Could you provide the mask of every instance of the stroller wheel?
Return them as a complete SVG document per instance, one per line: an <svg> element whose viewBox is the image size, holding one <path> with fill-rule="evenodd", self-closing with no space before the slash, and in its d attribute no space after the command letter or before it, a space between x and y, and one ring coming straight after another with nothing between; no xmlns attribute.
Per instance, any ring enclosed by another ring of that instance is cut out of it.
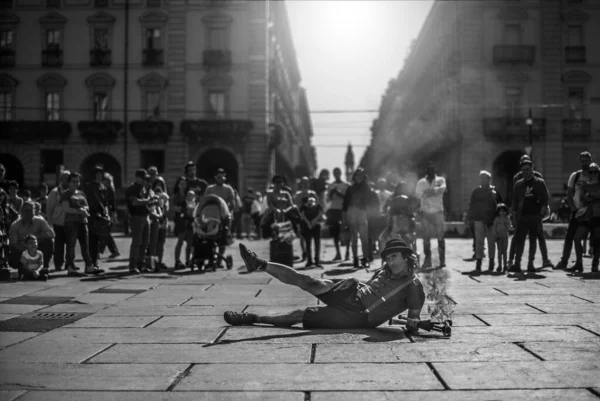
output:
<svg viewBox="0 0 600 401"><path fill-rule="evenodd" d="M225 258L226 262L226 266L228 270L232 269L233 265L233 259L231 255L229 255Z"/></svg>

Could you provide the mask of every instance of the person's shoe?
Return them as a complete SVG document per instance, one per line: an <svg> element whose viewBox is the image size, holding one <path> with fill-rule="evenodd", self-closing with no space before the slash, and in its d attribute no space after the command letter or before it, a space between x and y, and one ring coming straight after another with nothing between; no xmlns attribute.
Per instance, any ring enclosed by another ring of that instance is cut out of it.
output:
<svg viewBox="0 0 600 401"><path fill-rule="evenodd" d="M99 268L97 264L94 264L93 266L96 271L96 272L100 273L104 273L104 270L100 268Z"/></svg>
<svg viewBox="0 0 600 401"><path fill-rule="evenodd" d="M338 262L342 260L342 258L340 254L338 252L335 257L334 257L332 261L334 262Z"/></svg>
<svg viewBox="0 0 600 401"><path fill-rule="evenodd" d="M108 257L107 259L112 259L116 258L120 256L120 253L118 252L114 253L111 253Z"/></svg>
<svg viewBox="0 0 600 401"><path fill-rule="evenodd" d="M527 267L527 271L530 272L535 273L537 272L535 266L531 263L529 263Z"/></svg>
<svg viewBox="0 0 600 401"><path fill-rule="evenodd" d="M502 273L503 271L502 267L503 266L499 265L496 270L497 273Z"/></svg>
<svg viewBox="0 0 600 401"><path fill-rule="evenodd" d="M553 268L553 269L558 270L563 270L567 268L567 261L565 261L561 259Z"/></svg>
<svg viewBox="0 0 600 401"><path fill-rule="evenodd" d="M488 264L488 271L489 273L493 273L495 266L495 264L493 260L490 260Z"/></svg>
<svg viewBox="0 0 600 401"><path fill-rule="evenodd" d="M82 277L85 275L81 273L72 269L68 269L67 274L68 277Z"/></svg>
<svg viewBox="0 0 600 401"><path fill-rule="evenodd" d="M595 273L599 271L599 262L598 260L594 260L592 263L591 272Z"/></svg>
<svg viewBox="0 0 600 401"><path fill-rule="evenodd" d="M473 254L472 257L468 258L469 259L464 259L464 261L470 262L478 260L477 259L475 254Z"/></svg>
<svg viewBox="0 0 600 401"><path fill-rule="evenodd" d="M185 266L182 262L178 260L179 261L176 261L174 266L174 270L184 269L185 267Z"/></svg>
<svg viewBox="0 0 600 401"><path fill-rule="evenodd" d="M426 257L421 267L423 269L430 268L432 267L431 260L431 259Z"/></svg>
<svg viewBox="0 0 600 401"><path fill-rule="evenodd" d="M521 273L522 271L520 264L516 263L515 262L508 270L508 272L517 273Z"/></svg>
<svg viewBox="0 0 600 401"><path fill-rule="evenodd" d="M320 261L316 260L318 261L315 261L315 267L318 268L325 268L321 265Z"/></svg>
<svg viewBox="0 0 600 401"><path fill-rule="evenodd" d="M570 273L579 272L583 272L583 265L581 261L577 261L574 265L569 268L566 269L567 272L572 272Z"/></svg>
<svg viewBox="0 0 600 401"><path fill-rule="evenodd" d="M308 260L305 266L307 268L314 266L314 264L312 260Z"/></svg>
<svg viewBox="0 0 600 401"><path fill-rule="evenodd" d="M61 271L63 270L63 266L55 266L55 271Z"/></svg>
<svg viewBox="0 0 600 401"><path fill-rule="evenodd" d="M132 274L140 274L140 270L138 268L134 267L133 267L129 269L129 272Z"/></svg>
<svg viewBox="0 0 600 401"><path fill-rule="evenodd" d="M554 264L549 260L545 260L542 265L543 268L547 268L545 267L551 268L555 268Z"/></svg>
<svg viewBox="0 0 600 401"><path fill-rule="evenodd" d="M248 325L252 325L257 322L257 315L253 313L242 312L226 311L223 316L225 321L230 325L235 326Z"/></svg>
<svg viewBox="0 0 600 401"><path fill-rule="evenodd" d="M368 259L364 258L361 261L361 267L368 270L370 268L370 264Z"/></svg>
<svg viewBox="0 0 600 401"><path fill-rule="evenodd" d="M259 271L263 271L266 269L267 263L266 261L257 257L256 253L249 250L244 244L240 243L239 246L240 255L245 263L248 272Z"/></svg>
<svg viewBox="0 0 600 401"><path fill-rule="evenodd" d="M43 281L47 281L49 277L48 271L47 269L43 269L40 273L38 280Z"/></svg>
<svg viewBox="0 0 600 401"><path fill-rule="evenodd" d="M99 274L103 271L99 271L101 270L96 268L92 265L88 265L90 266L86 266L85 270L85 274Z"/></svg>

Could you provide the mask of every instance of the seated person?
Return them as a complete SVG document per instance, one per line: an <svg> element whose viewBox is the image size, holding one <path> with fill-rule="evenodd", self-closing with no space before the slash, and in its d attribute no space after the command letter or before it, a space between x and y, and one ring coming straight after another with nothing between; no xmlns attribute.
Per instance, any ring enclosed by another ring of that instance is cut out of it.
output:
<svg viewBox="0 0 600 401"><path fill-rule="evenodd" d="M28 201L23 203L21 216L11 225L9 233L9 248L10 246L9 265L17 270L21 265L20 261L22 254L26 249L26 240L27 235L32 234L37 238L39 249L43 255L44 267L47 269L53 253L53 239L55 235L53 230L42 216L34 216L34 205L32 201Z"/></svg>
<svg viewBox="0 0 600 401"><path fill-rule="evenodd" d="M240 243L240 253L249 272L262 270L284 283L298 287L318 298L325 306L310 307L276 315L261 315L252 313L227 311L224 315L225 321L231 325L251 325L257 323L267 324L280 327L287 327L301 323L306 328L346 329L359 328L374 328L408 309L407 330L415 333L425 299L423 286L414 273L418 263L415 253L402 240L395 239L387 242L381 254L384 264L382 268L375 273L369 281L365 283L353 278L332 280L328 279L320 279L300 273L290 267L262 260Z"/></svg>
<svg viewBox="0 0 600 401"><path fill-rule="evenodd" d="M44 258L42 252L38 250L38 244L37 239L33 234L28 234L25 239L27 249L22 253L20 261L21 265L18 275L20 279L27 280L37 280L46 281L48 277L48 269L44 267Z"/></svg>

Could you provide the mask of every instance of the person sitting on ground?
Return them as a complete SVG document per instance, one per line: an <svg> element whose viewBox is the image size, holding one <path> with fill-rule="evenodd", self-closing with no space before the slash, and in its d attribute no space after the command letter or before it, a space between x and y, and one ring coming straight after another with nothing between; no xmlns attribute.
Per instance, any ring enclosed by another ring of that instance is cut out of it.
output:
<svg viewBox="0 0 600 401"><path fill-rule="evenodd" d="M342 329L363 328L374 328L408 309L407 328L409 332L419 331L417 326L425 299L423 286L415 274L418 263L415 253L402 240L394 239L386 243L381 255L384 262L383 267L376 272L368 282L364 283L354 278L340 279L320 279L297 272L291 267L266 261L257 257L255 253L248 250L244 245L240 244L240 253L249 272L258 271L266 272L283 283L296 286L318 298L325 306L310 307L277 315L261 315L252 313L228 311L224 313L224 320L231 325L249 325L260 323L281 327L288 327L302 322L304 328Z"/></svg>
<svg viewBox="0 0 600 401"><path fill-rule="evenodd" d="M44 267L47 268L52 256L53 248L53 239L55 235L53 230L43 218L38 216L34 216L34 206L33 202L24 202L22 209L22 215L11 225L9 233L9 244L10 248L9 265L17 270L21 265L20 261L22 253L26 250L26 236L30 234L34 234L39 242L39 247L44 256Z"/></svg>
<svg viewBox="0 0 600 401"><path fill-rule="evenodd" d="M22 252L20 260L21 266L19 269L19 278L23 280L35 280L46 281L48 278L48 269L44 267L44 258L42 252L38 248L37 238L33 234L28 234L25 238L26 249Z"/></svg>

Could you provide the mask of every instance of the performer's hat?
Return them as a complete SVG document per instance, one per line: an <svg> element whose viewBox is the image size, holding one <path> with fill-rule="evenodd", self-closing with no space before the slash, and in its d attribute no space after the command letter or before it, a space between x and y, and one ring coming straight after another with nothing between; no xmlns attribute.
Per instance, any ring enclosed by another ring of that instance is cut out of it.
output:
<svg viewBox="0 0 600 401"><path fill-rule="evenodd" d="M413 254L413 250L403 241L395 238L390 240L386 243L384 248L381 254L381 258L384 259L390 254L396 252L400 252L404 254Z"/></svg>

